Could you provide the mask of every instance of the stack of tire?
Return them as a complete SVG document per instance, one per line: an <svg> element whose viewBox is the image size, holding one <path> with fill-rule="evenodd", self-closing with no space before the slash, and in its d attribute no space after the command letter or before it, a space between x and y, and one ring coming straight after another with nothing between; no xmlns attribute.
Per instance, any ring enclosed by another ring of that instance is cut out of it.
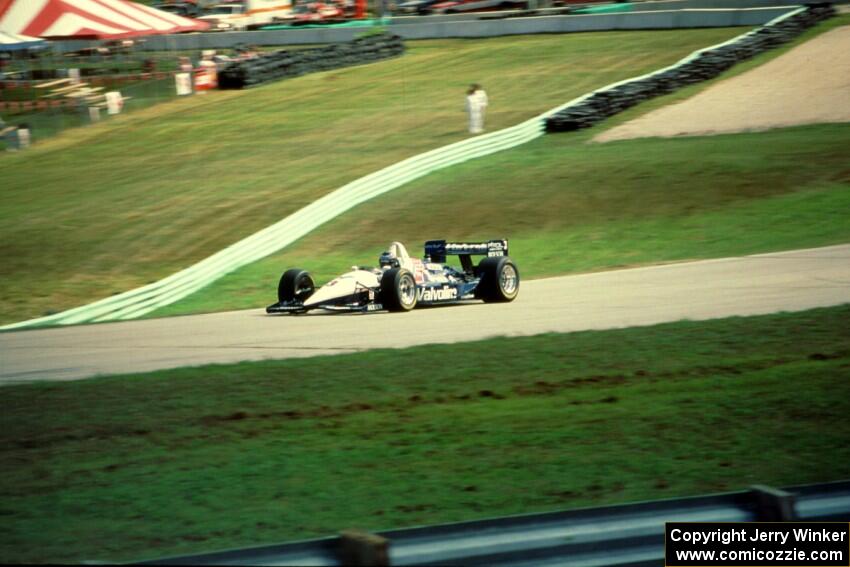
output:
<svg viewBox="0 0 850 567"><path fill-rule="evenodd" d="M376 34L355 39L349 42L322 47L291 51L283 50L267 53L248 60L232 62L219 72L219 89L240 89L282 79L300 76L305 74L342 68L399 56L404 53L404 44L401 37L393 34Z"/></svg>
<svg viewBox="0 0 850 567"><path fill-rule="evenodd" d="M792 40L813 25L836 14L830 3L809 4L805 11L771 25L766 25L734 42L701 52L699 56L681 65L595 93L584 100L551 116L546 119L546 132L571 131L592 126L606 118L648 99L672 92L687 85L714 78L737 63Z"/></svg>

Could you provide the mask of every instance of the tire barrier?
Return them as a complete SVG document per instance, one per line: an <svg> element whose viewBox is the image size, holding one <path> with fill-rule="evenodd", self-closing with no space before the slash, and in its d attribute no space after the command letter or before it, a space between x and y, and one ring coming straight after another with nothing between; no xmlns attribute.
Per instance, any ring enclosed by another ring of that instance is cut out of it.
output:
<svg viewBox="0 0 850 567"><path fill-rule="evenodd" d="M712 79L739 62L790 41L815 24L834 15L836 11L829 3L810 5L795 12L789 17L779 18L751 32L720 45L697 52L684 61L646 76L616 84L591 94L582 102L550 116L546 121L546 131L550 133L571 131L589 127L611 116L649 99L675 91L687 85Z"/></svg>
<svg viewBox="0 0 850 567"><path fill-rule="evenodd" d="M404 44L401 36L383 33L361 37L345 43L335 44L323 47L292 51L282 50L264 54L254 58L231 63L219 72L219 89L240 89L286 78L296 77L304 74L348 67L399 56L404 53Z"/></svg>
<svg viewBox="0 0 850 567"><path fill-rule="evenodd" d="M134 319L180 300L238 268L277 252L353 207L438 170L518 146L543 136L549 118L579 108L599 93L609 91L683 67L704 53L737 43L756 32L749 32L727 42L695 52L672 66L640 77L627 79L576 98L548 111L509 128L470 138L411 157L353 181L333 191L275 223L178 272L151 284L58 313L3 326L0 331L48 325L61 325ZM771 27L805 12L807 8L796 8L772 20L766 27Z"/></svg>

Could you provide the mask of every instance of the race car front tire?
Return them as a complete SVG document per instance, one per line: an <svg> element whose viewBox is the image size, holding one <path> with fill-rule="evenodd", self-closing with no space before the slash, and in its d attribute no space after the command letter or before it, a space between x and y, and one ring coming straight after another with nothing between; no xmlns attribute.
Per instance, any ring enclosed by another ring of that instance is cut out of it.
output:
<svg viewBox="0 0 850 567"><path fill-rule="evenodd" d="M315 284L312 278L307 271L299 268L294 268L283 273L279 282L278 291L278 300L282 303L288 303L294 300L302 302L306 301L315 291Z"/></svg>
<svg viewBox="0 0 850 567"><path fill-rule="evenodd" d="M514 300L518 295L520 280L518 269L512 260L506 256L484 258L477 266L477 273L481 279L475 293L476 296L486 302L509 302Z"/></svg>
<svg viewBox="0 0 850 567"><path fill-rule="evenodd" d="M415 280L411 272L403 268L392 268L387 270L382 274L380 284L380 300L384 308L392 312L404 312L412 310L417 305L417 293Z"/></svg>

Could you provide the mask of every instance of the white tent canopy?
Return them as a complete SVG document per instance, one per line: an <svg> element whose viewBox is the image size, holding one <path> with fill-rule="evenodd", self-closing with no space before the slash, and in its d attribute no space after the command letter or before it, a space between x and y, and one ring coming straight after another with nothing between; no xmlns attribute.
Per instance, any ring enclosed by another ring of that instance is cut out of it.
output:
<svg viewBox="0 0 850 567"><path fill-rule="evenodd" d="M12 51L44 47L48 43L44 40L39 38L16 34L0 30L0 51Z"/></svg>

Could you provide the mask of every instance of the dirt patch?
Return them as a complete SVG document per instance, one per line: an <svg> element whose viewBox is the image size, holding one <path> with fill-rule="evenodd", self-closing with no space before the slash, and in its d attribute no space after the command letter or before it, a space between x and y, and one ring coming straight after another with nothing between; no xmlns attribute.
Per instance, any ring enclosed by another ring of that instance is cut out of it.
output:
<svg viewBox="0 0 850 567"><path fill-rule="evenodd" d="M846 122L850 121L850 26L842 26L821 35L750 71L715 84L687 100L661 108L597 135L593 140L599 142L645 137L666 137L756 131L804 124Z"/></svg>

